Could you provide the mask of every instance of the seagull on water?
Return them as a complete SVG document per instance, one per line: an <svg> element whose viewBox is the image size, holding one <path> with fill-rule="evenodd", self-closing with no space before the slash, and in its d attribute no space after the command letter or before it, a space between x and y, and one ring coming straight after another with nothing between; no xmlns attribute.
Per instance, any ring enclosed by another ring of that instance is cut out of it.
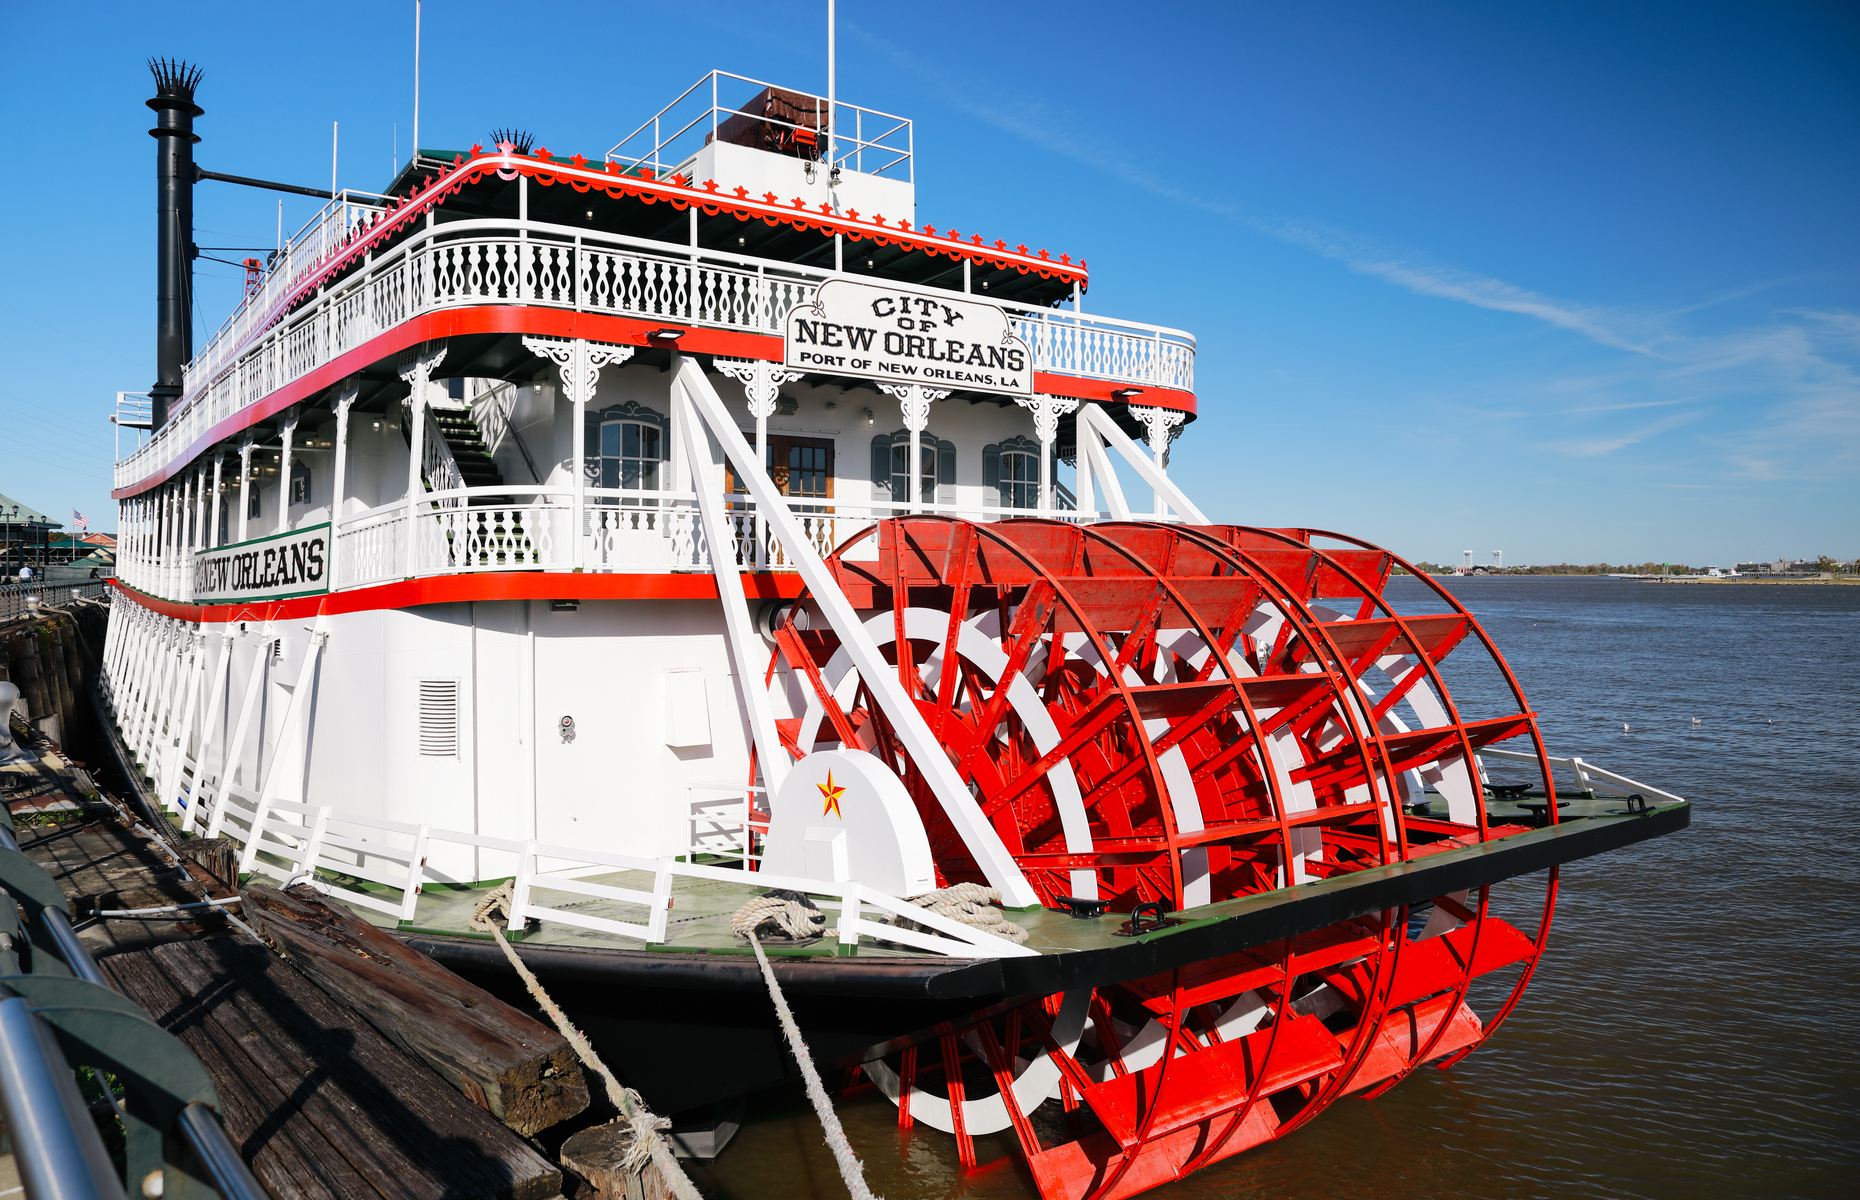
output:
<svg viewBox="0 0 1860 1200"><path fill-rule="evenodd" d="M1695 716L1690 719L1692 727L1696 728L1702 726L1703 722L1701 718Z"/></svg>
<svg viewBox="0 0 1860 1200"><path fill-rule="evenodd" d="M1631 732L1631 728L1628 722L1623 722L1622 727L1622 732L1625 734Z"/></svg>

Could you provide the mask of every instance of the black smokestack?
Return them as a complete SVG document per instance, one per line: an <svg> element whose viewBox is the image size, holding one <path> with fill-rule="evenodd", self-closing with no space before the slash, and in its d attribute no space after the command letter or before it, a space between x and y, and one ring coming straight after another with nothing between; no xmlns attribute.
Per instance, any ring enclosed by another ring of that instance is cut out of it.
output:
<svg viewBox="0 0 1860 1200"><path fill-rule="evenodd" d="M177 60L149 60L157 94L146 103L157 115L157 126L149 131L159 144L156 165L158 217L157 377L151 390L152 424L158 429L166 422L171 405L182 396L183 366L191 357L191 264L194 256L192 188L196 175L192 146L199 140L193 131L193 121L205 111L193 101L201 75L200 69Z"/></svg>

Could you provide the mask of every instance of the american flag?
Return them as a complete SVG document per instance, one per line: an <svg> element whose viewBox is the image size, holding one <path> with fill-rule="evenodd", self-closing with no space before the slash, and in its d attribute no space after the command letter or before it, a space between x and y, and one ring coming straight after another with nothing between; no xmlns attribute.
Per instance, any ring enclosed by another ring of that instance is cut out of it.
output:
<svg viewBox="0 0 1860 1200"><path fill-rule="evenodd" d="M73 508L72 513L74 526L80 532L85 532L88 528L88 519L82 513Z"/></svg>

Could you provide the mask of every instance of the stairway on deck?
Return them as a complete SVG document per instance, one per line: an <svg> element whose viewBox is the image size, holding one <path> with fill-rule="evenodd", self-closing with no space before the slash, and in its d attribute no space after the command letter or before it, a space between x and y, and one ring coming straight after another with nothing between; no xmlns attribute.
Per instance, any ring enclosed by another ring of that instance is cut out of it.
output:
<svg viewBox="0 0 1860 1200"><path fill-rule="evenodd" d="M471 488L499 488L505 483L501 471L496 465L481 430L466 407L453 408L435 405L430 410L434 422L441 432L461 474L464 486Z"/></svg>

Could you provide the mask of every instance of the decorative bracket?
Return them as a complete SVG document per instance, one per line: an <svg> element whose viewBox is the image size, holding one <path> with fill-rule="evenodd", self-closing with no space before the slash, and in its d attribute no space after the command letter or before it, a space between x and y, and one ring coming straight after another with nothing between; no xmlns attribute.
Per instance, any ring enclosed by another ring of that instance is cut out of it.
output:
<svg viewBox="0 0 1860 1200"><path fill-rule="evenodd" d="M879 389L899 399L903 421L908 432L919 434L924 431L932 402L943 399L952 394L946 389L932 389L916 383L879 383Z"/></svg>
<svg viewBox="0 0 1860 1200"><path fill-rule="evenodd" d="M584 405L592 398L599 373L607 365L623 363L632 358L636 351L634 347L589 342L581 339L559 339L525 335L522 339L523 345L537 355L553 362L558 368L564 389L572 402L578 406Z"/></svg>
<svg viewBox="0 0 1860 1200"><path fill-rule="evenodd" d="M1159 463L1163 462L1167 448L1174 436L1174 430L1185 421L1186 415L1179 411L1156 407L1130 406L1127 411L1147 430L1147 443L1153 457Z"/></svg>
<svg viewBox="0 0 1860 1200"><path fill-rule="evenodd" d="M765 360L714 357L712 364L718 372L743 383L751 417L759 421L765 420L775 412L780 386L803 379L804 372L787 369Z"/></svg>
<svg viewBox="0 0 1860 1200"><path fill-rule="evenodd" d="M1043 445L1050 445L1056 438L1059 419L1076 411L1079 405L1078 400L1049 394L1037 394L1027 397L1015 397L1016 404L1029 410L1033 417L1037 437Z"/></svg>

